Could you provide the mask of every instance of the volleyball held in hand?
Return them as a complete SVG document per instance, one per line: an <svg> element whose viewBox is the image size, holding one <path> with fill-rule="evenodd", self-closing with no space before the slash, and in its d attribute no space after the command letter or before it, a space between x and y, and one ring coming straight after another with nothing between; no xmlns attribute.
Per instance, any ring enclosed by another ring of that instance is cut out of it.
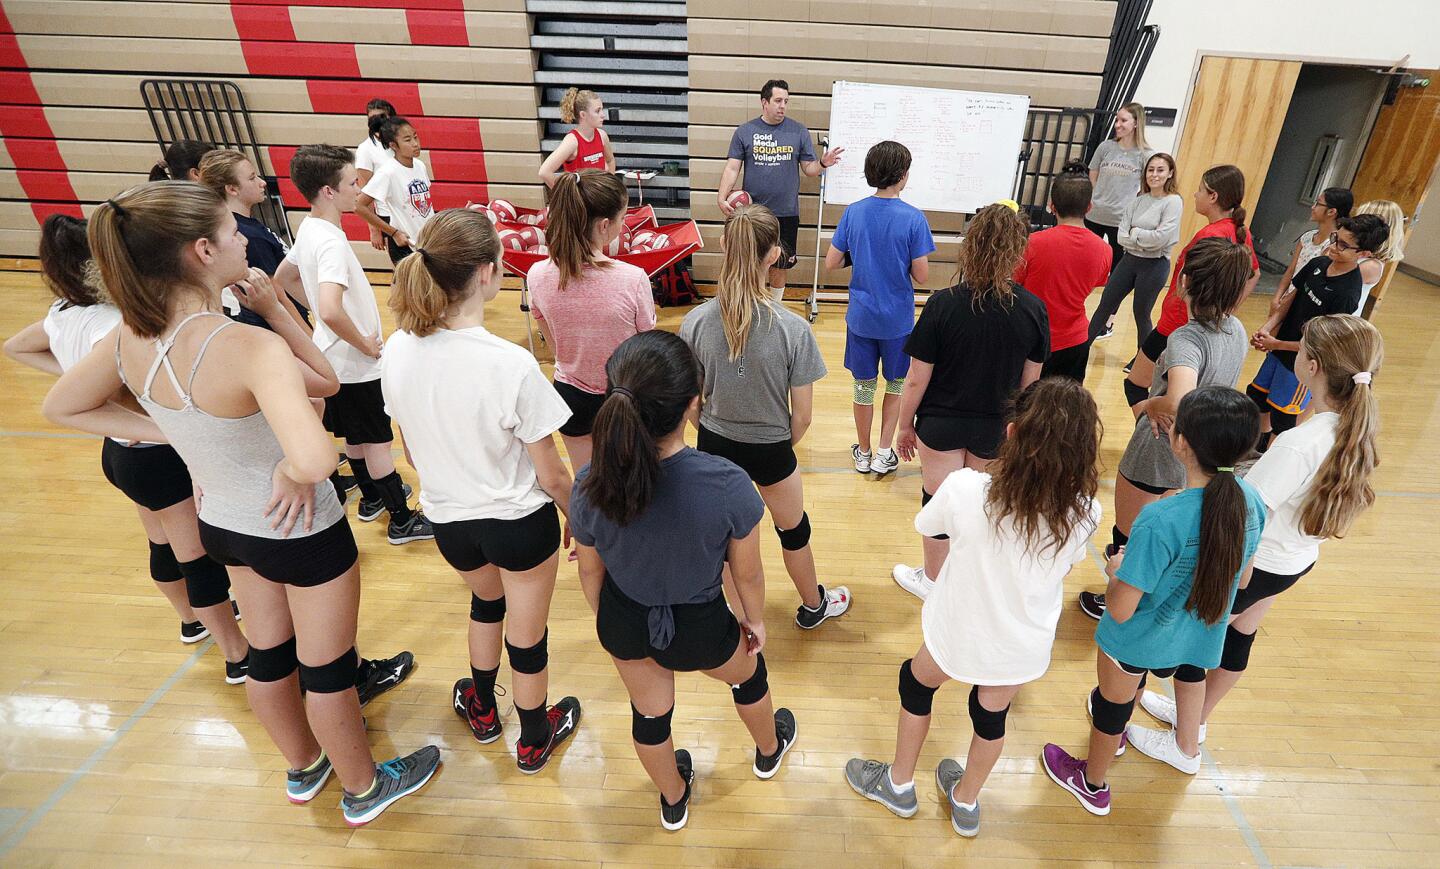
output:
<svg viewBox="0 0 1440 869"><path fill-rule="evenodd" d="M743 205L748 205L752 203L752 199L749 193L740 189L729 194L726 198L726 204L731 208L737 208Z"/></svg>

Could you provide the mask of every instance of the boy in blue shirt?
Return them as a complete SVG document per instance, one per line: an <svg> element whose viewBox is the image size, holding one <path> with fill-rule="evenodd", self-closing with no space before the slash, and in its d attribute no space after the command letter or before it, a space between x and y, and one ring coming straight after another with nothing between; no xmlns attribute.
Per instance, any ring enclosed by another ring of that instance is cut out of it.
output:
<svg viewBox="0 0 1440 869"><path fill-rule="evenodd" d="M915 322L914 285L929 279L928 255L937 250L923 212L898 198L908 180L912 154L902 143L884 140L868 150L864 169L867 183L876 188L875 195L847 206L835 231L825 261L827 269L852 267L846 319L847 333L844 365L854 377L853 410L858 439L851 449L857 473L874 471L882 476L896 470L900 461L892 447L899 417L900 398L910 361L903 348ZM874 400L882 365L886 382L882 407L880 448L872 454L871 439Z"/></svg>

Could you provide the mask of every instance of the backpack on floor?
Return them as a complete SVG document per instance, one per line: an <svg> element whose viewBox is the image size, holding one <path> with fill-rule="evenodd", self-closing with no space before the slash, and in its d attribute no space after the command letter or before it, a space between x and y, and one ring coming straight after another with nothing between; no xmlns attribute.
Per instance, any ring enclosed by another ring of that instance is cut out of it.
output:
<svg viewBox="0 0 1440 869"><path fill-rule="evenodd" d="M657 272L652 280L652 289L655 301L661 307L692 305L697 299L694 283L690 268L690 260L688 257Z"/></svg>

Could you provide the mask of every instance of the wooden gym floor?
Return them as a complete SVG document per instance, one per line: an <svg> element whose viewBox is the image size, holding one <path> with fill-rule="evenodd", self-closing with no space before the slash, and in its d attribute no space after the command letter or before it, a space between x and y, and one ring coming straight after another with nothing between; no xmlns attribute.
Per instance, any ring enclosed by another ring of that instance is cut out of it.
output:
<svg viewBox="0 0 1440 869"><path fill-rule="evenodd" d="M434 741L444 752L444 768L425 790L359 831L342 824L338 784L305 808L283 798L284 763L248 710L242 689L224 685L218 651L179 645L175 615L148 580L145 540L131 505L102 480L97 439L50 426L37 412L50 378L4 361L0 423L0 529L0 865L411 866L475 865L928 867L956 859L1016 863L1433 866L1440 847L1440 607L1435 598L1435 527L1440 515L1440 411L1433 374L1440 366L1440 290L1400 275L1376 318L1390 345L1378 385L1384 418L1378 504L1346 540L1325 544L1320 566L1282 600L1263 627L1248 676L1212 721L1203 770L1192 779L1133 752L1114 767L1115 810L1107 819L1088 816L1038 768L1037 754L1045 741L1083 748L1088 726L1082 703L1094 679L1093 623L1072 604L1076 591L1100 585L1098 554L1071 573L1051 671L1019 694L1004 755L983 795L984 826L977 840L958 839L945 819L931 770L946 755L962 757L971 735L962 686L943 689L917 778L922 811L906 821L853 794L841 777L850 756L891 757L895 724L897 667L919 645L918 602L891 583L891 564L920 557L911 523L919 498L918 469L910 463L885 480L857 476L850 467L850 383L842 367L843 310L825 306L816 329L832 374L818 387L816 422L799 450L823 582L849 584L856 601L849 615L810 634L793 627L794 595L772 535L762 537L769 582L767 651L775 700L796 712L800 740L776 781L759 782L750 771L752 750L724 687L697 675L679 677L675 736L696 757L699 779L688 829L671 835L657 824L657 796L631 750L627 697L595 634L572 565L562 564L551 623L552 699L575 693L585 706L579 733L540 776L519 775L510 749L519 727L507 704L505 741L479 747L449 707L450 685L464 674L468 594L429 543L388 547L380 524L356 524L365 585L358 647L372 656L413 649L419 666L407 682L366 709L376 755L383 759ZM1118 381L1135 339L1127 308L1114 338L1096 345L1089 382L1105 411L1106 514L1115 467L1131 426ZM35 273L0 273L0 332L7 336L42 314L47 300ZM523 344L525 325L508 291L492 307L492 330ZM1241 312L1252 328L1264 315L1260 297ZM675 329L685 311L665 309L661 327Z"/></svg>

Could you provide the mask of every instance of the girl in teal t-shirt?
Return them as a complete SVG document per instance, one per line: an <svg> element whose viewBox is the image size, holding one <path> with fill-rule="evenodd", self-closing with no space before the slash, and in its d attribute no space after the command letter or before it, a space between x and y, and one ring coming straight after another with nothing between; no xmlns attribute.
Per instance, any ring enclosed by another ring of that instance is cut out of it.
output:
<svg viewBox="0 0 1440 869"><path fill-rule="evenodd" d="M1174 453L1186 467L1187 488L1172 497L1145 506L1135 521L1129 543L1108 562L1107 610L1096 632L1099 684L1086 702L1093 722L1087 759L1076 759L1054 744L1046 744L1041 757L1048 775L1093 814L1109 814L1111 793L1105 777L1112 759L1124 750L1124 730L1150 671L1161 678L1174 675L1179 730L1165 734L1167 746L1142 746L1143 750L1191 773L1199 769L1199 717L1204 697L1205 670L1219 665L1227 620L1237 589L1248 583L1250 563L1264 527L1265 506L1257 491L1234 474L1236 462L1252 451L1259 435L1259 417L1242 392L1221 385L1192 390L1180 403L1170 436Z"/></svg>

